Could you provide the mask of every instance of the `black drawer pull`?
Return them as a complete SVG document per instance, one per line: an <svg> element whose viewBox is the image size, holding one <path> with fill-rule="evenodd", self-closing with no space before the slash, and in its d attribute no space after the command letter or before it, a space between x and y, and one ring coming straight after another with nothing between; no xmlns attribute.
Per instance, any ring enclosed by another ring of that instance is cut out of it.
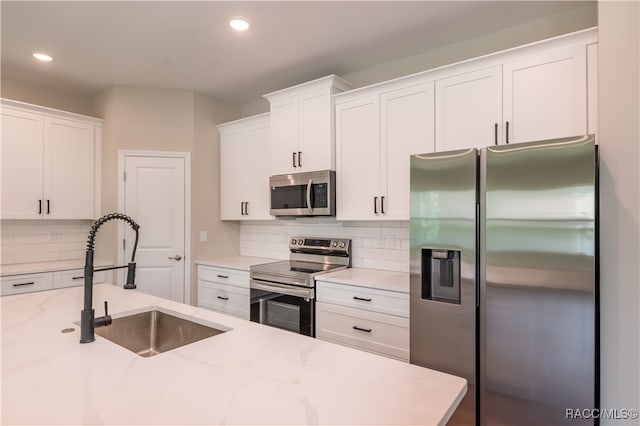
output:
<svg viewBox="0 0 640 426"><path fill-rule="evenodd" d="M229 299L228 297L217 296L217 298L221 300L225 300L225 301Z"/></svg>
<svg viewBox="0 0 640 426"><path fill-rule="evenodd" d="M72 277L72 280L77 280L82 279L85 277L83 276L75 276L77 277Z"/></svg>
<svg viewBox="0 0 640 426"><path fill-rule="evenodd" d="M370 298L362 298L357 296L353 296L354 301L355 300L362 301L370 302L373 300Z"/></svg>
<svg viewBox="0 0 640 426"><path fill-rule="evenodd" d="M361 328L357 326L356 327L354 324L353 329L356 330L364 332L369 333L373 330L371 329L367 329Z"/></svg>
<svg viewBox="0 0 640 426"><path fill-rule="evenodd" d="M25 282L27 283L23 283L13 284L13 287L17 287L33 285L36 283L34 282Z"/></svg>
<svg viewBox="0 0 640 426"><path fill-rule="evenodd" d="M218 274L217 277L222 278L229 278L229 276L227 275Z"/></svg>

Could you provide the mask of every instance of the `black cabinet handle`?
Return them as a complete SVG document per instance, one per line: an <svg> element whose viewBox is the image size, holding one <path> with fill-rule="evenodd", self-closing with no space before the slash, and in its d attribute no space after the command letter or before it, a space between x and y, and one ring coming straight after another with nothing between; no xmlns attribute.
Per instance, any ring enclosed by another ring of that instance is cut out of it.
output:
<svg viewBox="0 0 640 426"><path fill-rule="evenodd" d="M359 327L354 325L353 328L355 330L364 332L369 333L373 330L371 329L367 329L361 328Z"/></svg>
<svg viewBox="0 0 640 426"><path fill-rule="evenodd" d="M376 195L374 198L374 214L378 214L377 207L377 201L378 197Z"/></svg>
<svg viewBox="0 0 640 426"><path fill-rule="evenodd" d="M228 297L217 296L217 298L221 300L225 300L225 301L229 299Z"/></svg>
<svg viewBox="0 0 640 426"><path fill-rule="evenodd" d="M45 213L50 214L50 201L48 198L47 203L47 212Z"/></svg>
<svg viewBox="0 0 640 426"><path fill-rule="evenodd" d="M249 215L248 208L248 206L249 202L245 202L244 205L245 203L245 215Z"/></svg>
<svg viewBox="0 0 640 426"><path fill-rule="evenodd" d="M384 208L384 202L385 196L381 196L381 213L383 214L385 213Z"/></svg>
<svg viewBox="0 0 640 426"><path fill-rule="evenodd" d="M77 277L72 277L72 280L77 280L82 279L85 277L83 276L75 276Z"/></svg>
<svg viewBox="0 0 640 426"><path fill-rule="evenodd" d="M17 287L33 285L36 283L34 282L25 282L27 283L23 283L13 284L13 287Z"/></svg>
<svg viewBox="0 0 640 426"><path fill-rule="evenodd" d="M498 145L498 123L495 123L494 126L494 141L495 145Z"/></svg>
<svg viewBox="0 0 640 426"><path fill-rule="evenodd" d="M296 162L296 154L294 151L292 154L293 167L297 167Z"/></svg>
<svg viewBox="0 0 640 426"><path fill-rule="evenodd" d="M241 202L241 215L244 215L244 202Z"/></svg>
<svg viewBox="0 0 640 426"><path fill-rule="evenodd" d="M509 123L510 122L506 121L506 144L509 144Z"/></svg>
<svg viewBox="0 0 640 426"><path fill-rule="evenodd" d="M301 160L301 151L298 151L298 166L301 167L302 167Z"/></svg>
<svg viewBox="0 0 640 426"><path fill-rule="evenodd" d="M38 209L38 214L42 214L42 201L40 198L38 201L39 206Z"/></svg>
<svg viewBox="0 0 640 426"><path fill-rule="evenodd" d="M353 296L354 301L355 300L362 301L370 302L373 300L370 298L362 298L357 296Z"/></svg>
<svg viewBox="0 0 640 426"><path fill-rule="evenodd" d="M222 278L229 278L229 276L227 275L218 274L217 277Z"/></svg>

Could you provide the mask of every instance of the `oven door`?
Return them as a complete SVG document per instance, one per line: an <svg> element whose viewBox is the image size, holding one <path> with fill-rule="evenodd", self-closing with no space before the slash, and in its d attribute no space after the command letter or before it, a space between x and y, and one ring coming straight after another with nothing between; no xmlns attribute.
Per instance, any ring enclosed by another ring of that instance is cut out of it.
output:
<svg viewBox="0 0 640 426"><path fill-rule="evenodd" d="M250 285L250 320L256 322L309 336L315 338L315 292L313 288L305 288L276 283L259 281L252 279Z"/></svg>

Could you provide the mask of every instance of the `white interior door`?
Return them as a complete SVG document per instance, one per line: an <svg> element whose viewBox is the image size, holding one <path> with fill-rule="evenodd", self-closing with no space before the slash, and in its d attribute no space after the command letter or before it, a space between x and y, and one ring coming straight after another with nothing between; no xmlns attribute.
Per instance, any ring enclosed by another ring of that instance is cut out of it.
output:
<svg viewBox="0 0 640 426"><path fill-rule="evenodd" d="M164 157L125 155L124 162L124 213L130 216L140 225L139 238L136 254L136 285L140 291L164 298L185 303L185 290L186 237L187 209L186 170L184 157ZM135 234L131 228L125 225L124 261L129 261L134 242Z"/></svg>

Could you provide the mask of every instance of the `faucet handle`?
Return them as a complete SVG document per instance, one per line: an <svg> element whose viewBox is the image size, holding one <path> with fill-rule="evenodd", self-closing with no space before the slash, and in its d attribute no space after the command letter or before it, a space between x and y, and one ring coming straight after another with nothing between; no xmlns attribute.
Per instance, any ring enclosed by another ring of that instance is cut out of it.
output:
<svg viewBox="0 0 640 426"><path fill-rule="evenodd" d="M105 315L104 315L105 317L108 316L108 303L105 299L104 303L104 307Z"/></svg>

